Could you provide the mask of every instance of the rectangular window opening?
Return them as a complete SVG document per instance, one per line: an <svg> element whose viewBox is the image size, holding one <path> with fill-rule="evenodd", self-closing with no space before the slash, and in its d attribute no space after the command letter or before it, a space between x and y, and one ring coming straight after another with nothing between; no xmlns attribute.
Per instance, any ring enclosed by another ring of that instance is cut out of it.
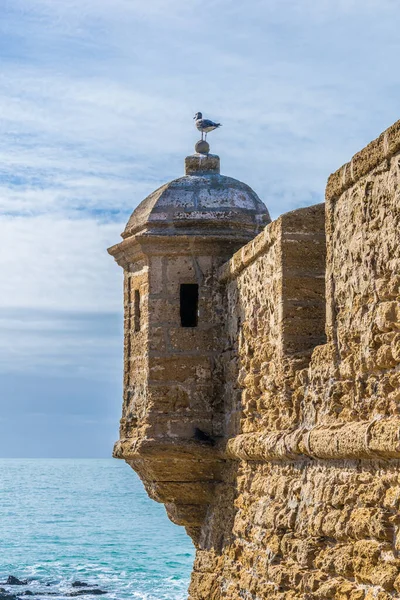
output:
<svg viewBox="0 0 400 600"><path fill-rule="evenodd" d="M199 288L198 284L180 284L180 311L181 327L196 327L198 323L198 310Z"/></svg>
<svg viewBox="0 0 400 600"><path fill-rule="evenodd" d="M134 331L139 333L141 324L140 301L140 291L135 289L134 294Z"/></svg>

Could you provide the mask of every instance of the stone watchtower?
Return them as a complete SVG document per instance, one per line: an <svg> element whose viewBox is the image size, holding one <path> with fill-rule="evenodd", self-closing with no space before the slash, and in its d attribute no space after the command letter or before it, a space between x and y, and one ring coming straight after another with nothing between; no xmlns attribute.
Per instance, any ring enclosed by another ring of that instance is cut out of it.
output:
<svg viewBox="0 0 400 600"><path fill-rule="evenodd" d="M215 296L218 290L217 270L236 251L258 234L270 220L267 209L252 189L240 181L220 174L220 159L217 155L195 153L185 159L185 175L164 185L148 196L133 212L122 235L123 241L108 250L124 271L124 397L119 442L115 445L114 455L127 461L139 475L152 499L165 503L170 518L175 522L186 526L190 535L196 539L216 482L219 477L219 460L212 446L223 433L223 409L215 359L218 354L224 317L215 305Z"/></svg>

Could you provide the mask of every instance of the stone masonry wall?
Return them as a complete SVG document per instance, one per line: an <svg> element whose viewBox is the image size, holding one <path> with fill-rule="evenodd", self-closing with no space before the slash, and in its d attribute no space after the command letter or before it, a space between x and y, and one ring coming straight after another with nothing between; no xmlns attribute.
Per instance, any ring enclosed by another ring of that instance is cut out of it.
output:
<svg viewBox="0 0 400 600"><path fill-rule="evenodd" d="M325 312L324 281L325 259L324 204L296 211L283 215L265 228L264 232L243 248L224 267L221 273L221 280L224 285L223 298L224 314L228 315L225 326L225 346L220 358L222 365L225 403L224 408L226 427L224 434L229 437L242 433L290 428L295 426L299 418L299 405L292 401L294 377L297 371L307 365L313 348L324 341Z"/></svg>
<svg viewBox="0 0 400 600"><path fill-rule="evenodd" d="M148 375L147 364L148 329L146 325L148 318L148 267L142 258L136 262L132 262L124 273L124 383L123 412L121 422L121 436L129 438L138 427L146 427Z"/></svg>
<svg viewBox="0 0 400 600"><path fill-rule="evenodd" d="M200 250L191 252L187 243L178 248L174 239L174 250L161 249L159 254L149 256L150 287L149 304L149 410L153 411L153 415L151 436L179 440L192 438L196 427L210 435L221 434L221 406L216 402L215 383L211 376L217 348L217 341L221 335L221 320L215 312L212 303L212 291L216 272L221 263L221 258ZM180 319L180 284L197 284L199 289L198 310L198 323L196 327L182 327Z"/></svg>
<svg viewBox="0 0 400 600"><path fill-rule="evenodd" d="M147 490L152 498L165 503L170 518L175 522L186 526L188 532L195 541L205 515L206 508L213 496L214 480L219 478L219 467L221 462L208 446L204 448L195 443L196 432L201 431L204 436L221 435L221 403L217 401L217 386L211 375L216 357L217 341L221 334L221 318L214 310L211 293L215 283L215 275L223 260L204 242L196 247L186 241L179 243L174 239L160 242L157 250L153 241L149 262L149 329L147 417L148 421L147 442L152 447L151 456L135 458L133 463L145 481ZM180 317L180 284L198 284L198 327L182 327Z"/></svg>
<svg viewBox="0 0 400 600"><path fill-rule="evenodd" d="M222 293L219 300L228 317L225 343L218 368L224 373L225 431L217 452L226 463L201 530L190 590L191 600L287 599L386 600L400 597L399 529L400 525L400 349L400 123L395 124L329 178L326 195L327 260L326 265L326 343L323 336L324 323L322 274L324 257L319 206L297 211L281 217L229 261L221 270Z"/></svg>
<svg viewBox="0 0 400 600"><path fill-rule="evenodd" d="M169 516L175 523L185 526L192 539L197 542L208 505L213 498L214 482L220 480L221 458L213 449L211 441L222 436L221 378L213 376L223 331L224 315L214 308L213 291L217 285L219 268L240 244L234 239L226 240L213 236L195 238L164 236L151 237L138 235L114 247L112 251L125 270L125 343L124 400L119 439L114 449L114 456L125 459L140 476L150 497L165 504ZM197 327L182 327L180 309L180 289L182 284L198 285Z"/></svg>

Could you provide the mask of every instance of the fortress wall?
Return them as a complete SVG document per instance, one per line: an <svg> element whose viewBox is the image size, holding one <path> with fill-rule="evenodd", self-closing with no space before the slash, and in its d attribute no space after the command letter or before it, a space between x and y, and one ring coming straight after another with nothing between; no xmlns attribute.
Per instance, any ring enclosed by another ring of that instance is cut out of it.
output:
<svg viewBox="0 0 400 600"><path fill-rule="evenodd" d="M321 418L325 421L370 419L382 415L387 416L399 414L398 403L400 399L400 375L397 368L400 358L400 307L399 303L400 287L400 154L395 154L391 157L385 156L372 170L358 179L352 186L335 196L329 183L327 191L327 226L328 246L327 279L329 294L327 327L335 359L334 388L327 393L320 407Z"/></svg>
<svg viewBox="0 0 400 600"><path fill-rule="evenodd" d="M231 437L243 430L247 432L257 429L259 416L263 406L262 389L266 395L271 378L271 372L281 351L282 342L279 324L281 320L282 303L281 299L282 279L281 224L277 221L272 223L254 240L239 250L223 268L221 278L223 286L221 311L226 314L224 347L220 357L220 369L224 383L223 394L226 434Z"/></svg>
<svg viewBox="0 0 400 600"><path fill-rule="evenodd" d="M326 269L327 311L327 342L314 348L308 367L309 355L320 334L311 336L322 319L318 308L295 311L296 303L291 294L294 265L305 266L301 245L285 254L284 217L268 226L262 235L271 245L260 244L261 235L238 254L223 269L229 306L228 342L222 358L227 379L225 390L229 424L225 449L226 466L203 525L190 588L191 600L249 599L304 600L388 600L400 598L400 420L399 416L400 250L400 162L400 125L396 124L329 178L326 199L327 264ZM312 303L314 277L299 295Z"/></svg>
<svg viewBox="0 0 400 600"><path fill-rule="evenodd" d="M208 529L203 529L203 548L197 553L190 591L192 599L271 599L287 600L331 599L341 600L372 599L386 600L399 597L400 585L397 539L400 482L398 460L390 465L375 463L360 464L355 461L315 461L269 462L242 461L234 466L226 480L225 487L208 519Z"/></svg>
<svg viewBox="0 0 400 600"><path fill-rule="evenodd" d="M234 255L221 271L221 280L224 285L223 310L226 315L225 348L221 355L222 370L225 383L225 414L227 426L225 434L229 436L256 431L267 431L293 428L299 419L299 405L292 397L294 378L297 371L307 366L313 348L324 341L325 315L324 279L325 259L324 204L302 209L283 215L265 228L263 232Z"/></svg>
<svg viewBox="0 0 400 600"><path fill-rule="evenodd" d="M139 473L151 497L164 503L171 519L187 528L198 549L190 589L190 600L400 600L400 131L399 121L329 178L325 204L284 214L234 255L239 242L233 235L222 245L204 236L135 236L110 249L125 272L125 358L124 403L120 442L115 446L115 456L123 457ZM199 284L199 321L196 328L184 328L180 319L180 284Z"/></svg>
<svg viewBox="0 0 400 600"><path fill-rule="evenodd" d="M266 595L272 589L267 568L270 537L279 538L272 523L262 523L266 512L273 521L278 513L282 513L282 528L287 514L286 497L275 498L277 491L271 490L275 501L268 499L271 475L286 485L301 485L301 469L238 460L237 441L296 429L300 417L298 400L294 394L297 373L309 364L312 348L325 341L325 310L324 279L325 257L324 204L283 215L265 228L264 232L244 247L221 269L222 309L227 316L224 348L220 358L223 377L227 443L225 452L235 461L227 463L202 530L191 586L191 598L253 598L255 585L263 586ZM263 494L254 487L255 479L259 485L264 481Z"/></svg>

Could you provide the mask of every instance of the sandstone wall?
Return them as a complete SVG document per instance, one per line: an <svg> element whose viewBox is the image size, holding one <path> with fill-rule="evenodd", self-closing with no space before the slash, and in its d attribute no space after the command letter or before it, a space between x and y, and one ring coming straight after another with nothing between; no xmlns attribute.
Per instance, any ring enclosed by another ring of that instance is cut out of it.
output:
<svg viewBox="0 0 400 600"><path fill-rule="evenodd" d="M215 439L222 437L223 409L221 390L222 379L217 374L216 361L223 336L224 315L215 307L213 294L218 284L219 268L240 244L233 236L228 240L215 236L160 236L137 235L110 249L125 272L125 354L123 415L121 420L120 439L114 447L114 456L125 459L140 476L150 497L165 504L169 517L176 523L185 526L190 536L197 542L208 505L212 499L215 482L220 480L220 472L223 461L214 449ZM198 286L197 319L196 326L181 326L181 284Z"/></svg>
<svg viewBox="0 0 400 600"><path fill-rule="evenodd" d="M132 456L129 461L129 451L123 455L141 476L151 497L165 503L170 518L175 522L186 527L189 534L196 541L208 505L213 496L214 481L219 479L219 467L221 462L209 446L196 443L196 436L210 436L221 435L222 410L217 392L218 384L212 377L217 349L217 341L221 336L222 319L214 309L212 302L212 291L215 286L215 275L224 260L205 242L197 245L173 238L160 241L157 245L153 239L147 255L149 267L149 313L148 378L146 419L148 424L146 435L141 437L141 448L137 456ZM198 303L198 323L196 327L182 327L180 315L180 284L197 284L199 292Z"/></svg>
<svg viewBox="0 0 400 600"><path fill-rule="evenodd" d="M265 228L264 232L243 248L223 267L220 277L223 286L222 299L223 311L227 316L225 323L225 344L221 357L224 388L225 436L231 437L240 433L284 429L295 426L300 417L298 403L292 401L294 378L297 371L305 367L309 362L311 351L316 345L325 341L325 312L324 281L325 259L324 204L283 215Z"/></svg>
<svg viewBox="0 0 400 600"><path fill-rule="evenodd" d="M326 201L327 260L326 265L326 343L323 337L325 319L322 304L323 251L320 206L288 214L268 226L262 234L236 254L221 270L222 290L219 301L228 316L225 341L218 372L224 374L225 438L219 449L226 462L201 531L190 591L191 600L283 599L387 600L400 597L399 523L400 483L400 419L399 415L400 363L400 228L400 126L398 122L333 175L328 182Z"/></svg>
<svg viewBox="0 0 400 600"><path fill-rule="evenodd" d="M142 257L135 262L131 262L124 272L124 358L123 407L121 423L121 436L128 438L139 427L145 427L147 408L148 372L147 365L148 331L147 323L148 319L148 266Z"/></svg>
<svg viewBox="0 0 400 600"><path fill-rule="evenodd" d="M221 336L221 320L214 309L212 301L212 290L215 285L215 275L223 260L218 256L213 256L211 249L206 255L204 247L191 252L187 242L179 246L173 237L168 250L163 244L156 255L153 246L149 261L150 283L149 306L149 408L153 413L151 436L180 440L193 438L196 427L211 435L221 433L221 405L217 403L215 384L211 375L214 365L218 340ZM182 327L180 315L180 284L197 284L199 293L198 302L198 322L196 327Z"/></svg>

